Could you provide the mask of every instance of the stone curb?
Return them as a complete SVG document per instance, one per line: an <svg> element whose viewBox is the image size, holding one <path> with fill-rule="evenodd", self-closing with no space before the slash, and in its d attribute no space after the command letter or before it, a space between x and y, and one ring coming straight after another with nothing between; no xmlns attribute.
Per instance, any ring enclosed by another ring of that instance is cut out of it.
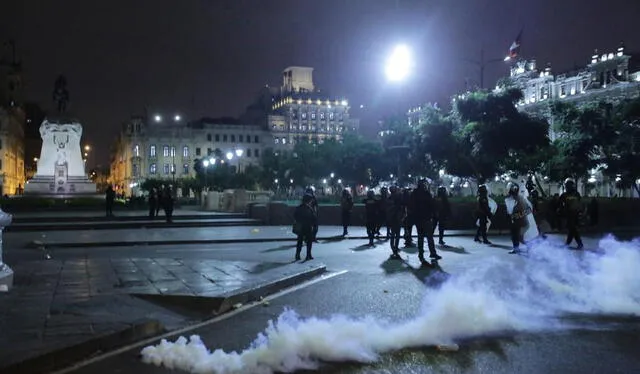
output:
<svg viewBox="0 0 640 374"><path fill-rule="evenodd" d="M185 222L175 221L170 223L160 220L153 222L146 222L128 221L111 223L103 222L97 222L91 225L87 225L84 228L72 223L65 223L46 225L40 225L36 224L30 225L24 224L7 226L4 232L22 232L45 231L73 231L85 229L90 230L128 229L138 229L147 228L151 229L160 228L187 228L210 227L250 226L257 226L262 224L262 221L247 219L247 222L227 221L225 219L213 220L209 219L208 221Z"/></svg>
<svg viewBox="0 0 640 374"><path fill-rule="evenodd" d="M45 373L64 368L99 353L103 353L145 339L160 335L167 332L164 326L156 320L150 320L135 324L129 328L113 333L107 334L82 342L55 350L11 365L0 369L0 374L31 373ZM173 296L169 295L157 297L167 300L171 303L180 302L183 307L185 302L196 307L201 307L203 302L207 305L213 306L207 318L211 318L235 309L238 304L247 304L319 276L326 272L326 265L321 265L301 271L271 282L255 285L217 297L208 298L204 297ZM147 295L139 295L131 294L147 300L153 299Z"/></svg>
<svg viewBox="0 0 640 374"><path fill-rule="evenodd" d="M129 328L112 333L107 334L68 346L53 350L42 355L30 358L0 369L0 374L31 373L45 373L62 368L89 357L99 352L103 352L115 349L121 346L128 344L163 333L165 330L161 323L155 320L149 320L136 323Z"/></svg>
<svg viewBox="0 0 640 374"><path fill-rule="evenodd" d="M262 298L298 284L314 278L326 272L326 265L320 265L290 274L276 280L267 282L255 282L253 285L218 296L211 297L201 296L132 294L132 295L149 302L154 303L163 307L172 307L190 311L195 311L202 314L207 318L225 313L236 308L237 304L245 304L260 300Z"/></svg>
<svg viewBox="0 0 640 374"><path fill-rule="evenodd" d="M224 298L216 313L221 314L233 309L238 304L246 304L255 301L259 301L264 297L278 292L309 280L326 273L326 265L319 266L301 271L269 283L248 287L223 296Z"/></svg>
<svg viewBox="0 0 640 374"><path fill-rule="evenodd" d="M150 221L148 215L143 215L129 216L125 215L119 216L117 211L115 211L116 217L105 217L104 215L83 217L81 216L65 216L25 217L21 217L19 212L9 214L14 214L14 223L19 223L26 224L30 223L37 224L46 222L51 223L65 222L70 223L81 221L86 222L125 222ZM245 213L227 213L209 214L205 213L203 214L185 214L173 216L174 221L187 220L195 220L204 219L208 220L217 219L244 218L249 218ZM159 221L164 219L164 213L155 219ZM103 214L102 210L99 214Z"/></svg>

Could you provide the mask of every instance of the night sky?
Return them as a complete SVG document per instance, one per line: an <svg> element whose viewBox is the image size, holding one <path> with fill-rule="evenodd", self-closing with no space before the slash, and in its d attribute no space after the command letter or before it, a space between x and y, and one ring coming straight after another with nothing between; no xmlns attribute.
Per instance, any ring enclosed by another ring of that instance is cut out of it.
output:
<svg viewBox="0 0 640 374"><path fill-rule="evenodd" d="M438 0L184 0L114 0L110 1L86 0L3 0L0 5L0 40L14 39L25 68L26 96L49 110L53 107L51 97L54 80L59 73L67 74L71 98L70 111L80 118L85 128L85 140L96 145L99 162L107 161L110 142L131 114L143 113L144 107L169 115L178 112L188 119L239 115L265 84L279 86L281 70L290 65L314 66L316 86L334 95L348 97L365 131L371 133L377 118L426 101L447 101L450 95L465 88L465 78L479 82L478 68L462 59L478 59L483 47L487 58L502 58L519 31L523 28L522 55L536 57L540 66L550 61L555 71L568 70L588 62L594 47L610 53L624 39L628 51L640 51L640 35L637 31L640 1L634 0ZM396 43L405 43L413 47L418 66L411 81L390 85L384 75L385 57ZM507 68L502 62L487 67L486 85L493 85L498 77L507 74Z"/></svg>

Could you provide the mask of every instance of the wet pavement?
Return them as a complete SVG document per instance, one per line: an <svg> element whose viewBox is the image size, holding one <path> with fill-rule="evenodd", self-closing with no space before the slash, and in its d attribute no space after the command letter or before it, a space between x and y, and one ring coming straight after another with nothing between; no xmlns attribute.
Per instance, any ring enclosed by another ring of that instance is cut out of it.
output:
<svg viewBox="0 0 640 374"><path fill-rule="evenodd" d="M321 263L259 262L161 258L107 258L93 259L73 258L18 262L12 266L15 273L15 287L8 293L0 293L0 369L11 363L95 338L127 329L150 320L159 322L161 328L172 330L206 316L196 313L179 313L156 302L164 296L209 299L222 298L244 290L257 288L320 267Z"/></svg>
<svg viewBox="0 0 640 374"><path fill-rule="evenodd" d="M640 343L640 319L635 319L614 327L597 326L560 330L542 331L535 333L514 333L470 339L460 343L460 350L456 352L444 352L431 347L416 347L382 354L375 363L367 364L341 363L324 363L318 373L489 373L636 373L640 371L640 358L637 354ZM219 348L228 351L246 349L254 338L267 327L267 321L276 317L287 307L293 308L303 317L327 318L336 314L345 314L352 317L372 316L398 322L409 320L419 313L425 290L421 279L429 273L403 271L384 275L347 273L270 301L269 306L254 308L220 322L183 334L187 336L198 333L211 350ZM98 374L117 373L156 374L183 373L177 370L171 370L142 363L139 358L140 346L128 351L68 372L76 374Z"/></svg>

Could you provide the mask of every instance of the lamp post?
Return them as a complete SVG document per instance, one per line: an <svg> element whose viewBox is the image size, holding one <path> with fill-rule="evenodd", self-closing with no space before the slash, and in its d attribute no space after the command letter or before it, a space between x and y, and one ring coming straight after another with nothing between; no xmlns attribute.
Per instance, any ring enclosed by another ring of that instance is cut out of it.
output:
<svg viewBox="0 0 640 374"><path fill-rule="evenodd" d="M474 64L478 66L480 70L480 89L484 89L484 82L485 70L488 65L493 63L500 62L509 61L509 58L498 58L487 60L485 58L484 49L481 49L480 54L480 60L468 59L465 58L464 60L470 63Z"/></svg>

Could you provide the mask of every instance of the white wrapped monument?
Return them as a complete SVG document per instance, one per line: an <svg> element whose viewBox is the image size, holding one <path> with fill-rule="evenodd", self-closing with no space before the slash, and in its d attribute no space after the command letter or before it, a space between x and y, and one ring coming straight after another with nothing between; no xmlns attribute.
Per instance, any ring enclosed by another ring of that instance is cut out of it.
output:
<svg viewBox="0 0 640 374"><path fill-rule="evenodd" d="M82 126L78 122L69 120L51 121L45 119L40 127L40 132L42 139L41 153L37 163L37 171L33 179L29 180L25 186L24 194L43 195L84 195L96 193L96 185L88 179L85 170L80 141L82 134Z"/></svg>

